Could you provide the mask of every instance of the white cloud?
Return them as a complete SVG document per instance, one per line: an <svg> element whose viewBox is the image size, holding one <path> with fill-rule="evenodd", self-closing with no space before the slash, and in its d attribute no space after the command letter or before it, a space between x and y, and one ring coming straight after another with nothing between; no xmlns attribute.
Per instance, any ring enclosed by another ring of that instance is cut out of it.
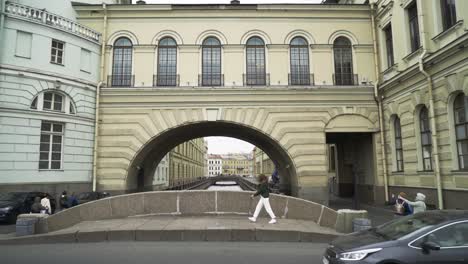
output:
<svg viewBox="0 0 468 264"><path fill-rule="evenodd" d="M208 153L213 154L218 154L239 153L251 153L255 146L247 142L238 139L227 137L204 137L208 142Z"/></svg>

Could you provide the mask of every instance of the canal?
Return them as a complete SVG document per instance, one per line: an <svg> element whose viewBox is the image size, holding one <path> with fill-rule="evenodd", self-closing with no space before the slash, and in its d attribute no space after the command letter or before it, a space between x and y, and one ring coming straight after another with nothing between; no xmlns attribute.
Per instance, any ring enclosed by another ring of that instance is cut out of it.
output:
<svg viewBox="0 0 468 264"><path fill-rule="evenodd" d="M212 185L207 188L207 190L226 191L243 191L243 189L234 181L218 181L214 184Z"/></svg>

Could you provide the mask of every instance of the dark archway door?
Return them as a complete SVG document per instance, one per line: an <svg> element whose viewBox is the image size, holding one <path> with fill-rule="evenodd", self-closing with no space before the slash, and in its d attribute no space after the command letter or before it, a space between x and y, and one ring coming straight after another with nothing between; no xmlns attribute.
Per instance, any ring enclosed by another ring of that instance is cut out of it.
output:
<svg viewBox="0 0 468 264"><path fill-rule="evenodd" d="M127 181L127 191L133 191L142 189L148 192L152 184L152 180L154 168L165 155L171 150L178 145L189 140L202 137L215 136L233 137L250 143L260 148L277 164L280 177L280 192L287 194L295 194L297 186L296 170L291 158L287 152L280 144L269 136L253 128L241 124L219 121L207 122L202 122L186 124L169 130L155 136L140 149L132 161L128 170ZM141 175L144 175L141 183Z"/></svg>

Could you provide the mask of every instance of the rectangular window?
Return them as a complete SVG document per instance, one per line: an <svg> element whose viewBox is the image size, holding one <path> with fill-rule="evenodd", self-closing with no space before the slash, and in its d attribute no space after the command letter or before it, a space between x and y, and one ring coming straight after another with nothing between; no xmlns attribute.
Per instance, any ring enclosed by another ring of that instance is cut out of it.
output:
<svg viewBox="0 0 468 264"><path fill-rule="evenodd" d="M419 27L418 18L417 5L415 0L414 3L410 6L407 8L409 23L410 38L411 48L411 52L413 52L419 49L420 45L420 38Z"/></svg>
<svg viewBox="0 0 468 264"><path fill-rule="evenodd" d="M387 55L387 64L388 68L389 68L394 65L394 59L393 44L392 27L390 23L388 26L383 29L385 35L385 39Z"/></svg>
<svg viewBox="0 0 468 264"><path fill-rule="evenodd" d="M80 66L80 70L86 72L90 73L91 71L91 53L90 51L85 49L81 49Z"/></svg>
<svg viewBox="0 0 468 264"><path fill-rule="evenodd" d="M63 109L64 103L63 96L56 93L46 92L43 96L43 109L46 110L61 111L61 112L65 111Z"/></svg>
<svg viewBox="0 0 468 264"><path fill-rule="evenodd" d="M456 15L456 9L455 0L441 0L441 13L443 24L443 29L444 31L450 28L455 24L457 20Z"/></svg>
<svg viewBox="0 0 468 264"><path fill-rule="evenodd" d="M64 126L63 124L44 121L42 121L41 127L40 148L39 169L44 170L56 170L61 169L62 157L63 142Z"/></svg>
<svg viewBox="0 0 468 264"><path fill-rule="evenodd" d="M59 64L63 65L64 47L65 43L61 41L55 40L53 38L52 42L51 51L51 63Z"/></svg>
<svg viewBox="0 0 468 264"><path fill-rule="evenodd" d="M16 56L26 58L31 58L32 37L32 34L27 32L17 31L16 45L15 54Z"/></svg>

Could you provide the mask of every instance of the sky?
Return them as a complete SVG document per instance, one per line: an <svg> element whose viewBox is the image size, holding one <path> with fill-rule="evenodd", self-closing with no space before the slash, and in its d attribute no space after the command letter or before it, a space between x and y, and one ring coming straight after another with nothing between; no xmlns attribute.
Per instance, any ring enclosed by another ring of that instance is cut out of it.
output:
<svg viewBox="0 0 468 264"><path fill-rule="evenodd" d="M255 146L247 142L233 138L227 137L204 137L208 142L208 153L213 154L217 154L240 153L248 153L252 152L252 151Z"/></svg>
<svg viewBox="0 0 468 264"><path fill-rule="evenodd" d="M155 3L166 4L226 4L230 3L230 0L144 0L149 4ZM266 3L309 3L307 4L316 3L320 3L323 1L321 0L240 0L241 4L245 4ZM133 0L134 3L137 0Z"/></svg>

